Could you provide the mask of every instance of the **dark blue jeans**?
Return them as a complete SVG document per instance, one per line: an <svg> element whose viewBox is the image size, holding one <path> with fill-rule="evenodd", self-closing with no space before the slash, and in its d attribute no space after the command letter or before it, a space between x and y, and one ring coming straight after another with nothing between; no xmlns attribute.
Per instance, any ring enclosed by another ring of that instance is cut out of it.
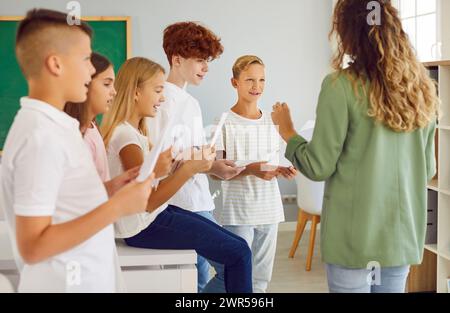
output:
<svg viewBox="0 0 450 313"><path fill-rule="evenodd" d="M252 256L251 251L245 240L203 217L175 206L170 205L158 215L156 219L145 229L138 234L130 238L124 239L127 245L135 247L153 249L193 249L200 255L210 260L224 265L225 290L230 293L252 293Z"/></svg>

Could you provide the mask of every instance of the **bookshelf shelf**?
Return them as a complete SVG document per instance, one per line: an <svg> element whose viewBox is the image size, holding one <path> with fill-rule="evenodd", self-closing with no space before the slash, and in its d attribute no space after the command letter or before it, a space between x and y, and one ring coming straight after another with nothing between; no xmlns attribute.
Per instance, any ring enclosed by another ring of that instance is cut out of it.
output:
<svg viewBox="0 0 450 313"><path fill-rule="evenodd" d="M438 188L438 181L437 179L433 179L427 186L428 189L433 190L437 192L439 191Z"/></svg>
<svg viewBox="0 0 450 313"><path fill-rule="evenodd" d="M437 243L425 244L425 250L430 252L437 257L431 266L435 266L436 280L436 290L439 294L448 292L447 287L447 281L450 277L450 60L443 60L445 61L427 62L423 63L429 70L431 76L438 81L439 95L441 102L441 110L442 114L440 118L436 132L436 138L435 142L436 148L436 161L438 173L436 177L428 184L427 188L435 193L433 198L438 199L428 203L428 210L437 210Z"/></svg>
<svg viewBox="0 0 450 313"><path fill-rule="evenodd" d="M444 252L446 251L439 253L438 254L443 258L450 262L450 253L448 252Z"/></svg>
<svg viewBox="0 0 450 313"><path fill-rule="evenodd" d="M437 245L438 244L426 244L425 247L425 249L435 254L438 254Z"/></svg>
<svg viewBox="0 0 450 313"><path fill-rule="evenodd" d="M439 189L439 192L448 196L450 196L450 190L443 189Z"/></svg>
<svg viewBox="0 0 450 313"><path fill-rule="evenodd" d="M447 280L450 276L450 260L447 258L438 255L437 266L437 292L440 293L446 293L448 292L447 285Z"/></svg>
<svg viewBox="0 0 450 313"><path fill-rule="evenodd" d="M434 67L445 66L449 66L450 68L450 60L441 60L437 61L423 62L423 65L426 67Z"/></svg>

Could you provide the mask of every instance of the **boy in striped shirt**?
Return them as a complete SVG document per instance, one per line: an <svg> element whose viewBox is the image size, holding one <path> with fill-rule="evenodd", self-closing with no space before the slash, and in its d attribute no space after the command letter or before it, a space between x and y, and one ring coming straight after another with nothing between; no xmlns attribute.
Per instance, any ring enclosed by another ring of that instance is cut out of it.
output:
<svg viewBox="0 0 450 313"><path fill-rule="evenodd" d="M270 164L275 155L280 151L281 139L271 119L271 114L261 111L257 103L264 90L265 78L264 64L261 59L255 56L243 56L236 61L233 67L232 85L238 92L238 101L230 110L222 132L221 139L217 145L217 151L223 151L225 159L247 164L246 169L239 175L229 180L222 181L223 199L223 207L218 213L218 221L223 227L245 239L252 251L253 257L253 292L265 292L271 278L276 246L278 223L284 221L283 207L277 177L281 176L291 179L295 177L297 171L292 167L284 167Z"/></svg>

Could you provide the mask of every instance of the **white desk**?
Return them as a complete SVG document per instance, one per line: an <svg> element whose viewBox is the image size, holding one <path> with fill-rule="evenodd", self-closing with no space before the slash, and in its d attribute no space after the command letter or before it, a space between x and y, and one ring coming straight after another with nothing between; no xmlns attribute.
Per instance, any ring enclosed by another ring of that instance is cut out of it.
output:
<svg viewBox="0 0 450 313"><path fill-rule="evenodd" d="M129 247L121 240L116 240L119 258L119 262L122 269L128 292L150 292L185 293L197 293L197 270L195 265L197 262L197 255L195 250L162 250L144 249Z"/></svg>

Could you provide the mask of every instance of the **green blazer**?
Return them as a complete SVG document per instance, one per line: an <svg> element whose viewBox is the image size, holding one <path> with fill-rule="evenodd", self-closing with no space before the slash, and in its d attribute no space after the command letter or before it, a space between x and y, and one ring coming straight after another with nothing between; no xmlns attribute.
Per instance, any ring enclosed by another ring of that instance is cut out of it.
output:
<svg viewBox="0 0 450 313"><path fill-rule="evenodd" d="M327 76L323 82L317 108L316 126L310 143L299 135L289 139L285 155L302 174L315 181L326 181L325 186L321 227L321 251L324 262L351 268L366 268L370 262L376 261L383 267L401 266L421 263L424 245L427 217L427 183L436 174L434 142L436 123L410 133L397 133L370 118L367 114L369 101L362 91L368 86L358 85L360 97L356 96L351 82L345 74L334 73Z"/></svg>

